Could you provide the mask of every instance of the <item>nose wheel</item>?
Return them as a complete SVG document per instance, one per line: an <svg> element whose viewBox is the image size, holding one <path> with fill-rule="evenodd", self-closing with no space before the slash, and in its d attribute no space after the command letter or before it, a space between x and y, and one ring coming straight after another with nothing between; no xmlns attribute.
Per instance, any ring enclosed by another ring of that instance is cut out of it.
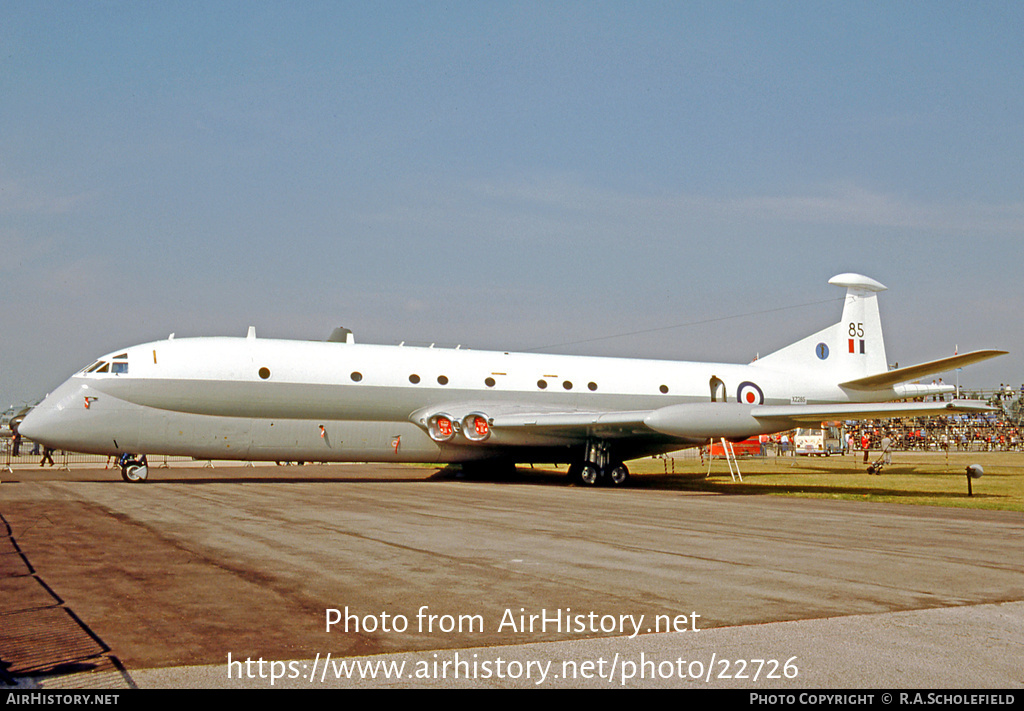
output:
<svg viewBox="0 0 1024 711"><path fill-rule="evenodd" d="M146 481L148 477L148 464L144 455L140 458L136 459L128 459L121 464L121 475L123 480L130 483L140 483Z"/></svg>

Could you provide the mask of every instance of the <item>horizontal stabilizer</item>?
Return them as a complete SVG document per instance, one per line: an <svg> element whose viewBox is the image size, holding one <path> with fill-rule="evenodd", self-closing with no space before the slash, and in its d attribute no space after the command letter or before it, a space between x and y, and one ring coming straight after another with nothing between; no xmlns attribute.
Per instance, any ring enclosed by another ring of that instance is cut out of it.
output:
<svg viewBox="0 0 1024 711"><path fill-rule="evenodd" d="M873 375L841 383L839 387L860 391L879 390L929 375L946 372L971 364L1006 354L1006 351L996 350L980 350L903 368L899 368Z"/></svg>

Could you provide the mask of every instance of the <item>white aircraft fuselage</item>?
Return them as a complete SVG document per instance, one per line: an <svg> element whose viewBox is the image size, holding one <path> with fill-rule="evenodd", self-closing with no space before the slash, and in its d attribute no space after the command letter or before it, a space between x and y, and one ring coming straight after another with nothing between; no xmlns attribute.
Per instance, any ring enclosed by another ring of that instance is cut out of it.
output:
<svg viewBox="0 0 1024 711"><path fill-rule="evenodd" d="M816 421L948 410L951 403L878 403L952 390L948 387L906 385L886 367L875 293L885 288L865 277L847 274L831 280L849 290L842 321L749 365L357 344L352 342L304 342L247 337L173 338L114 351L69 379L30 413L21 426L23 435L58 449L103 454L142 453L245 460L378 461L443 463L498 458L516 462L595 463L598 473L625 460L707 442L709 438L740 439ZM907 377L954 367L1002 353L982 351L905 370ZM959 403L957 410L980 409L977 404Z"/></svg>

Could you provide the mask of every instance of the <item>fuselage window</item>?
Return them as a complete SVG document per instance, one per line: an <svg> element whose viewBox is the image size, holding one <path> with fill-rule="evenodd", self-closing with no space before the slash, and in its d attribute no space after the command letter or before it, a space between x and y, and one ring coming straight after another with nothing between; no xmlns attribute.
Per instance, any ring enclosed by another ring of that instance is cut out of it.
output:
<svg viewBox="0 0 1024 711"><path fill-rule="evenodd" d="M420 381L420 376L417 374L411 374L410 373L409 378L410 383L414 384L418 384Z"/></svg>
<svg viewBox="0 0 1024 711"><path fill-rule="evenodd" d="M437 381L440 385L447 385L449 381L447 376L443 375L439 375L441 376L438 376Z"/></svg>
<svg viewBox="0 0 1024 711"><path fill-rule="evenodd" d="M265 367L261 367L258 372L260 378L265 380L270 377L270 370Z"/></svg>
<svg viewBox="0 0 1024 711"><path fill-rule="evenodd" d="M545 389L547 386L547 382L542 379L537 381L537 387L540 389Z"/></svg>
<svg viewBox="0 0 1024 711"><path fill-rule="evenodd" d="M598 387L596 383L597 382L590 382L588 385L589 390L594 391L596 391Z"/></svg>
<svg viewBox="0 0 1024 711"><path fill-rule="evenodd" d="M362 376L363 377L361 373L357 371L351 373L351 378L354 382L358 382L362 380Z"/></svg>
<svg viewBox="0 0 1024 711"><path fill-rule="evenodd" d="M571 390L573 386L572 382L567 380L563 382L563 388L567 390Z"/></svg>
<svg viewBox="0 0 1024 711"><path fill-rule="evenodd" d="M667 385L661 385L659 389L661 393L666 394L670 391Z"/></svg>
<svg viewBox="0 0 1024 711"><path fill-rule="evenodd" d="M487 377L484 382L487 387L493 387L496 383L495 379L491 377Z"/></svg>

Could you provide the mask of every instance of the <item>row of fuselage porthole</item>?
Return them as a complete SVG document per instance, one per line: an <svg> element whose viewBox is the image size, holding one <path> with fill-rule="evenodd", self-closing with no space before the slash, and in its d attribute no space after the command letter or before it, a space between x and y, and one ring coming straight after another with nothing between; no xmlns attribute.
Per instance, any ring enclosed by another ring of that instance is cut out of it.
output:
<svg viewBox="0 0 1024 711"><path fill-rule="evenodd" d="M260 378L266 380L270 378L270 370L265 367L261 367L258 372ZM361 382L363 378L363 374L358 371L353 371L350 375L352 382ZM417 374L410 374L408 379L411 384L416 385L421 382L421 377ZM440 374L437 378L437 384L444 386L448 385L449 381L448 377ZM493 377L488 376L484 381L485 387L492 388L497 384ZM543 390L548 387L548 381L542 378L537 381L537 385L538 389ZM571 380L566 380L562 382L562 387L567 391L572 390L574 386ZM587 386L591 392L595 392L599 389L596 382L590 381ZM667 385L661 384L659 390L662 394L666 394L670 391Z"/></svg>

